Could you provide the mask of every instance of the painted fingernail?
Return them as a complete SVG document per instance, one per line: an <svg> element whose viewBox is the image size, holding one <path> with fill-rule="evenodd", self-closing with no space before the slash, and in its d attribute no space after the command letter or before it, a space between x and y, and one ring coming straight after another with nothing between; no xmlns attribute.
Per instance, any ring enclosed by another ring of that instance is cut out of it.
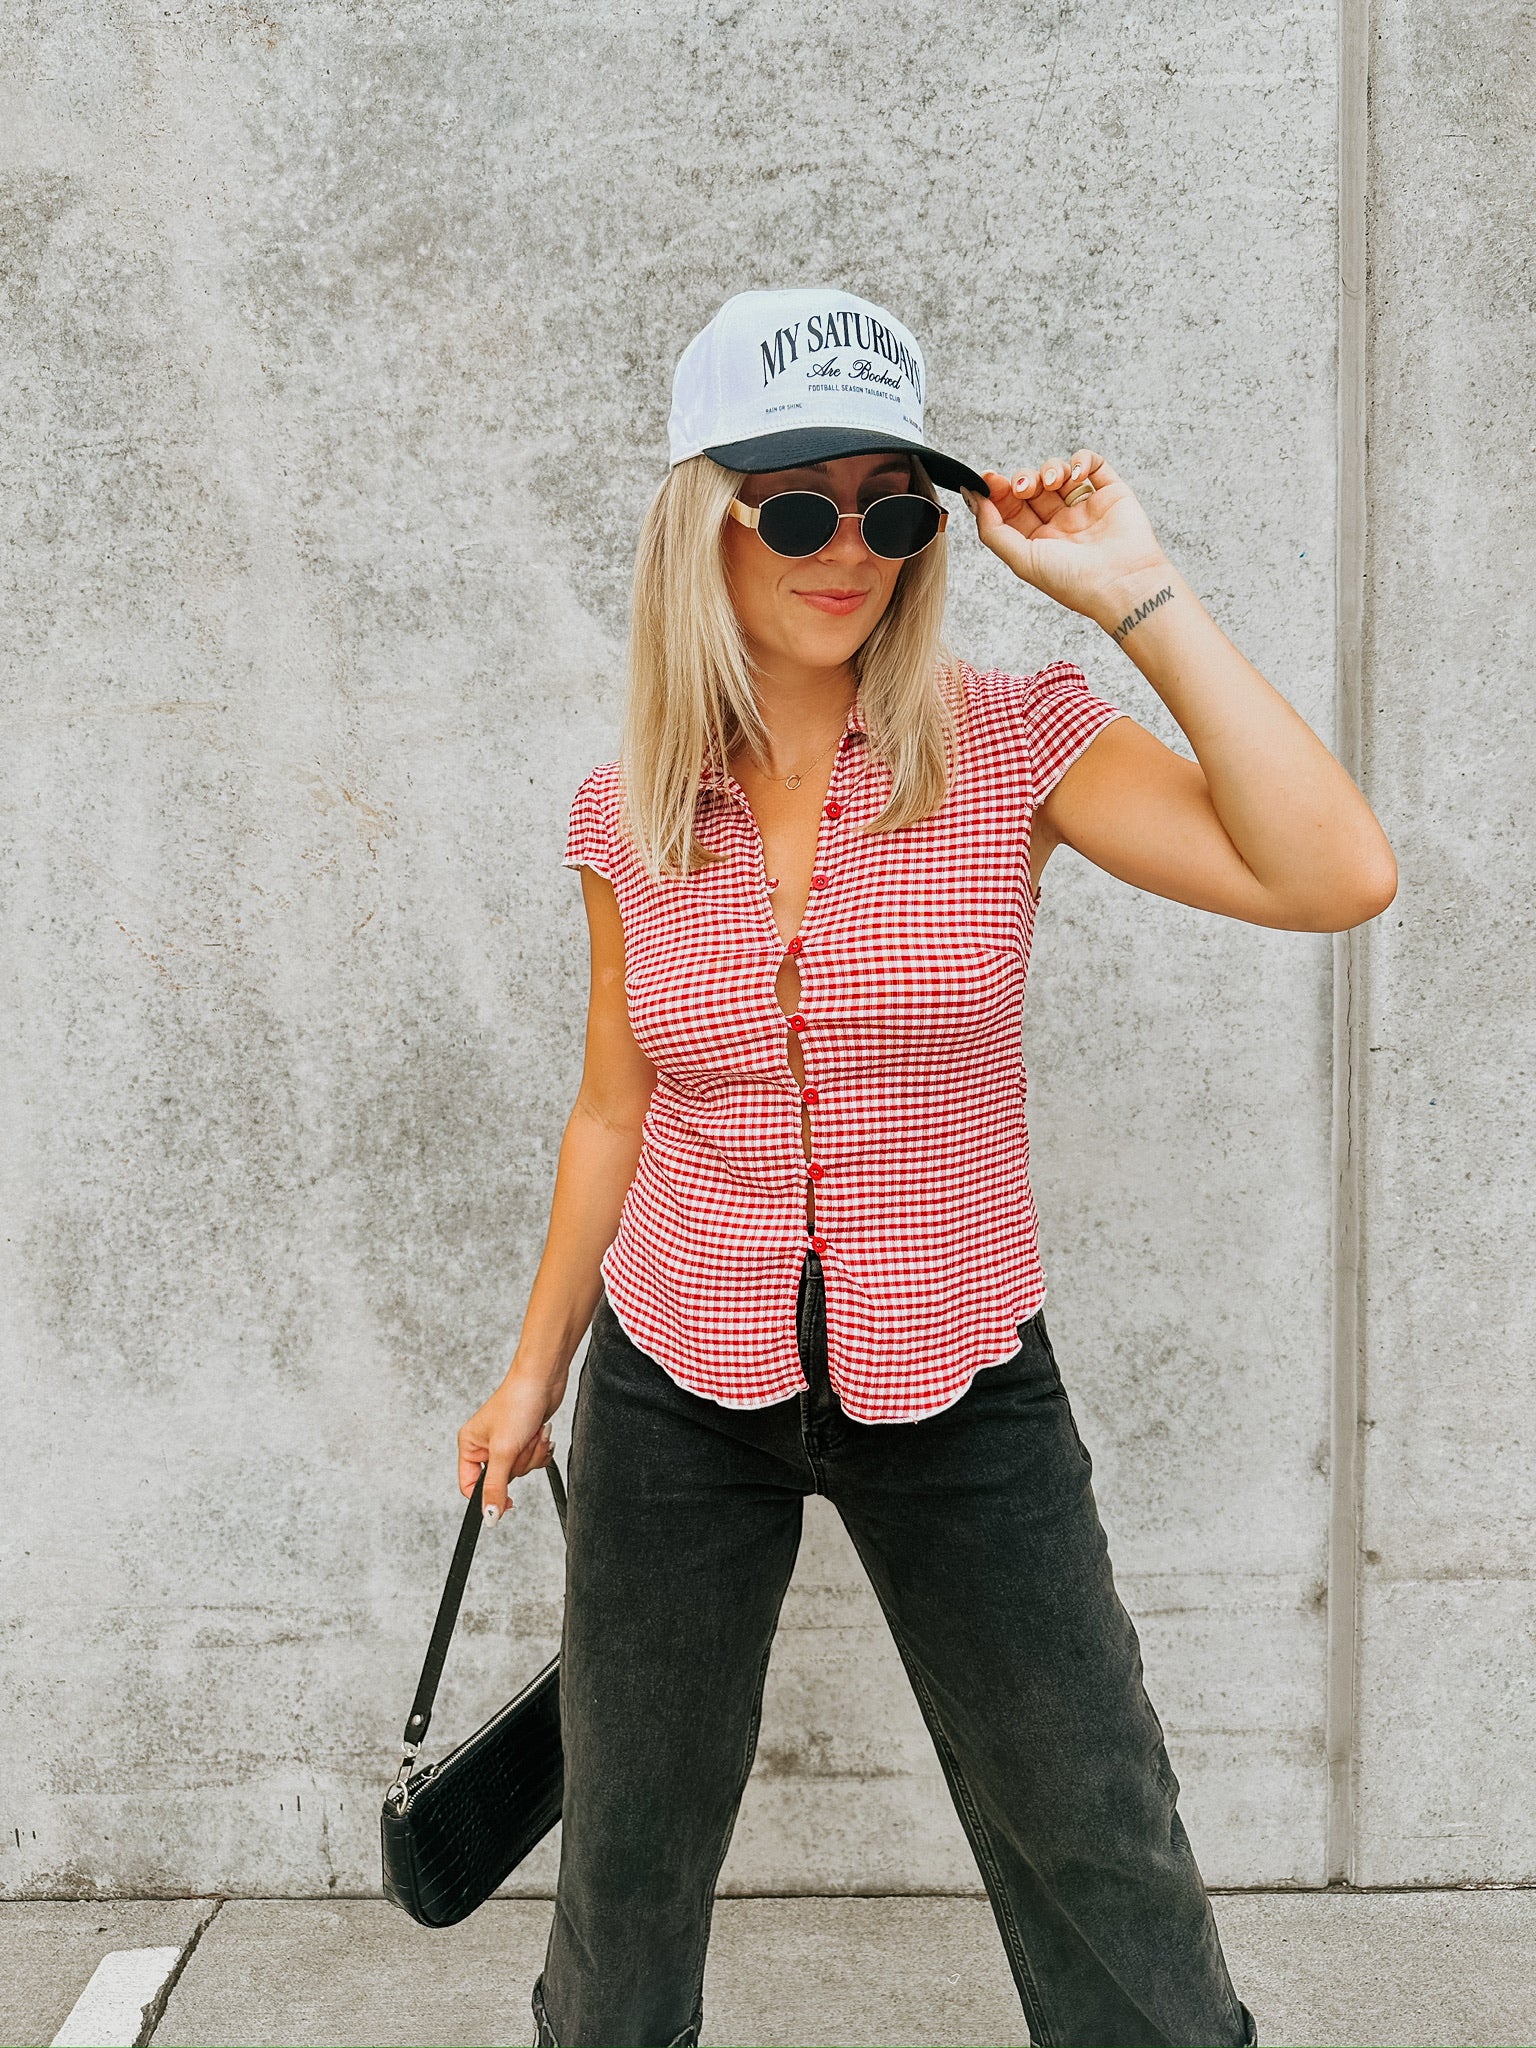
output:
<svg viewBox="0 0 1536 2048"><path fill-rule="evenodd" d="M488 1503L483 1506L483 1517L486 1524L494 1523L499 1519L501 1511L496 1505Z"/></svg>
<svg viewBox="0 0 1536 2048"><path fill-rule="evenodd" d="M1069 481L1077 478L1083 471L1083 465L1079 463L1072 468L1069 477Z"/></svg>

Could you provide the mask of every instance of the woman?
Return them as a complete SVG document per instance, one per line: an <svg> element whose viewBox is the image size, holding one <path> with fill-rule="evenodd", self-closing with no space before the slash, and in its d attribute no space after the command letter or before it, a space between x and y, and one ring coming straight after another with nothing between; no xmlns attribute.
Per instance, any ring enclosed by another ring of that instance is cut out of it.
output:
<svg viewBox="0 0 1536 2048"><path fill-rule="evenodd" d="M592 947L585 1069L559 1158L547 1243L506 1380L459 1433L460 1485L498 1516L513 1480L546 1463L572 1356L592 1325L572 1429L562 1696L566 1791L557 1905L534 2008L541 2044L697 2043L712 1897L752 1761L769 1649L812 1490L837 1505L889 1619L991 1901L1035 2043L1252 2043L1255 2024L1232 1988L1128 1617L1117 1596L1082 1446L1044 1324L1018 1049L1025 972L1042 871L1061 843L1138 888L1248 922L1306 931L1341 930L1380 913L1396 890L1392 852L1360 793L1320 740L1227 640L1164 554L1131 490L1094 450L1012 475L973 472L924 441L922 351L889 313L846 294L789 291L733 298L682 356L674 385L670 468L639 542L623 759L590 773L572 806L566 863L580 868ZM1102 626L1161 694L1197 757L1178 757L1059 661L1031 675L979 674L940 646L946 547L934 482L964 491L982 543L1021 579Z"/></svg>

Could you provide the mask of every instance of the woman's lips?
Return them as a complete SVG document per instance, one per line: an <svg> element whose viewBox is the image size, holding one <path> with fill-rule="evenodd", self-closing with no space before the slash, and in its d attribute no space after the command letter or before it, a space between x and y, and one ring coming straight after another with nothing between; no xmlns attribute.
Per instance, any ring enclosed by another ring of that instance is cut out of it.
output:
<svg viewBox="0 0 1536 2048"><path fill-rule="evenodd" d="M817 609L834 616L847 616L860 607L865 600L866 593L862 591L818 590L796 592L802 599Z"/></svg>

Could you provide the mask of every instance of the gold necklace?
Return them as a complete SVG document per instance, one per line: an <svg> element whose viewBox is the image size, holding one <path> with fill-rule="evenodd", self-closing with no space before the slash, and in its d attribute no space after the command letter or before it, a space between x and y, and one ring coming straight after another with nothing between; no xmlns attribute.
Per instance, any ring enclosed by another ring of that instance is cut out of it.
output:
<svg viewBox="0 0 1536 2048"><path fill-rule="evenodd" d="M785 788L792 791L800 787L805 769L795 772L783 780ZM829 754L836 751L838 741L834 741L832 748L807 766L815 767L827 758ZM838 739L842 737L840 732Z"/></svg>

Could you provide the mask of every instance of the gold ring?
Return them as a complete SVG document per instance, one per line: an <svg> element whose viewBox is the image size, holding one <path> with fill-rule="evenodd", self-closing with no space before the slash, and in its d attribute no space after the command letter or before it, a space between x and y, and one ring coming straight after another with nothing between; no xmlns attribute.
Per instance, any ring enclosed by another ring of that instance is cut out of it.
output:
<svg viewBox="0 0 1536 2048"><path fill-rule="evenodd" d="M1064 496L1063 502L1065 506L1070 507L1080 502L1088 495L1093 494L1096 490L1096 486L1086 476L1069 495Z"/></svg>

